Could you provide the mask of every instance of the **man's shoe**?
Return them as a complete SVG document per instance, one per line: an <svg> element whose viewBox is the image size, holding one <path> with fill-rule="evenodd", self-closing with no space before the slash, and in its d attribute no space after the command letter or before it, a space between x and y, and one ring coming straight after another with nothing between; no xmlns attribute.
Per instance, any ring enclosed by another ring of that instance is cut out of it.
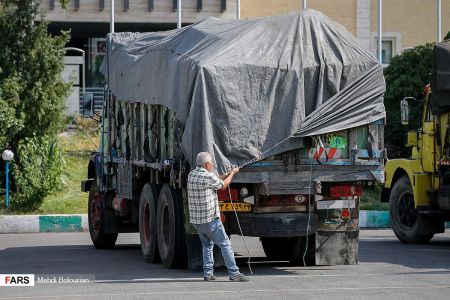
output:
<svg viewBox="0 0 450 300"><path fill-rule="evenodd" d="M213 275L211 275L207 277L204 277L204 281L212 281L216 280L216 277Z"/></svg>
<svg viewBox="0 0 450 300"><path fill-rule="evenodd" d="M234 281L245 282L249 281L249 278L244 275L245 274L240 273L234 276L230 276L229 279L230 281Z"/></svg>

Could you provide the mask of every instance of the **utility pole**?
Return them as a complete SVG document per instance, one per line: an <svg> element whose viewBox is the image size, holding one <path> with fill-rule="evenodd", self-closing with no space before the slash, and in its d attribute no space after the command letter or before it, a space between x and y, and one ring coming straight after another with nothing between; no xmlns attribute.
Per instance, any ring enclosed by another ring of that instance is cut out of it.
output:
<svg viewBox="0 0 450 300"><path fill-rule="evenodd" d="M181 28L181 9L182 11L181 4L181 0L177 0L177 27L178 29Z"/></svg>
<svg viewBox="0 0 450 300"><path fill-rule="evenodd" d="M378 59L381 64L382 62L382 0L378 0Z"/></svg>
<svg viewBox="0 0 450 300"><path fill-rule="evenodd" d="M115 22L114 17L115 19L114 12L115 9L114 4L114 0L111 0L110 2L111 6L110 11L110 33L114 33L114 20Z"/></svg>
<svg viewBox="0 0 450 300"><path fill-rule="evenodd" d="M307 0L303 0L303 9L304 11L307 7Z"/></svg>
<svg viewBox="0 0 450 300"><path fill-rule="evenodd" d="M237 13L236 17L239 21L240 17L240 0L237 0L237 4L236 15Z"/></svg>
<svg viewBox="0 0 450 300"><path fill-rule="evenodd" d="M441 0L437 0L437 41L438 43L442 41L442 4Z"/></svg>

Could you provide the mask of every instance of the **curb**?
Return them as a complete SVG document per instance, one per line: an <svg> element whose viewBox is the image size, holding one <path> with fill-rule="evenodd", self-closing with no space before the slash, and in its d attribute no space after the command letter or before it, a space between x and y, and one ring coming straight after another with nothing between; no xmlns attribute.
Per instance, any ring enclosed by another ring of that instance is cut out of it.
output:
<svg viewBox="0 0 450 300"><path fill-rule="evenodd" d="M88 227L87 214L82 214L66 215L62 214L60 215L0 215L0 233L28 233L51 232L78 232L89 231Z"/></svg>
<svg viewBox="0 0 450 300"><path fill-rule="evenodd" d="M80 214L66 215L63 214L59 215L0 215L0 234L13 233L28 233L51 232L84 232L89 231L87 216L87 214ZM359 220L360 228L390 228L389 213L388 211L373 211L361 210ZM450 228L450 222L446 223L446 228Z"/></svg>

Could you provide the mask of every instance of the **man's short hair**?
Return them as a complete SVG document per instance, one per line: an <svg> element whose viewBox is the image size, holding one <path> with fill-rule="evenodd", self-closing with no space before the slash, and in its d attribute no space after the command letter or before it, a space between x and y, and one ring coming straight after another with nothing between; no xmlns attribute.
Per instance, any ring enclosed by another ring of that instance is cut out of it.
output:
<svg viewBox="0 0 450 300"><path fill-rule="evenodd" d="M196 165L199 167L203 166L205 163L210 162L212 163L212 157L210 153L206 152L201 152L197 155L196 160Z"/></svg>

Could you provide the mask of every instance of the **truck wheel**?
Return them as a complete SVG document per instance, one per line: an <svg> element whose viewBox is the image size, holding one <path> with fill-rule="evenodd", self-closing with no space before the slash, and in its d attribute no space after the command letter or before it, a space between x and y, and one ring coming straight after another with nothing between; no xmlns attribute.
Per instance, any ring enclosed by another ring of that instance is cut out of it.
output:
<svg viewBox="0 0 450 300"><path fill-rule="evenodd" d="M140 241L142 253L146 262L150 262L152 263L159 262L159 255L157 243L157 234L156 205L158 197L158 188L156 185L147 183L142 190L140 198L139 209L139 225Z"/></svg>
<svg viewBox="0 0 450 300"><path fill-rule="evenodd" d="M95 182L91 186L89 194L88 203L88 219L90 236L95 248L100 249L110 249L114 248L118 233L105 233L105 209L104 204L102 200L106 196L101 193Z"/></svg>
<svg viewBox="0 0 450 300"><path fill-rule="evenodd" d="M183 204L178 192L165 183L161 190L157 207L157 236L159 252L162 264L166 267L169 268L185 267L187 263L187 250L185 233L184 228Z"/></svg>
<svg viewBox="0 0 450 300"><path fill-rule="evenodd" d="M260 238L263 249L266 255L269 260L279 261L288 260L289 249L291 244L289 238L264 237L263 237L261 238Z"/></svg>
<svg viewBox="0 0 450 300"><path fill-rule="evenodd" d="M407 176L403 176L396 181L392 189L389 202L390 204L390 217L392 228L395 234L400 241L408 243L426 243L432 238L434 234L420 234L419 231L421 227L425 226L423 218L419 215L417 213L414 202L414 197L411 185Z"/></svg>

